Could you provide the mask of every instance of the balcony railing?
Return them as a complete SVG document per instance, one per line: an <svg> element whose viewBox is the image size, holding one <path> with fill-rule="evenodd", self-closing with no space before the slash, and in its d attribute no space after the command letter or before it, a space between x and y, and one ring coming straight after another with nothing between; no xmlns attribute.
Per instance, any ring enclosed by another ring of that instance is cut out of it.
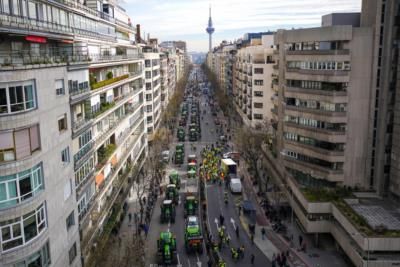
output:
<svg viewBox="0 0 400 267"><path fill-rule="evenodd" d="M72 128L74 132L78 131L80 129L89 124L92 120L91 116L90 115L86 117L72 122Z"/></svg>
<svg viewBox="0 0 400 267"><path fill-rule="evenodd" d="M134 30L134 26L133 28L132 24L127 23L122 21L118 19L115 19L116 24L123 26L127 28L129 28L133 30Z"/></svg>
<svg viewBox="0 0 400 267"><path fill-rule="evenodd" d="M7 14L5 13L0 13L0 26L8 28L16 28L28 31L40 31L63 34L67 34L72 36L77 35L105 40L110 41L115 41L115 36L105 35L98 32L94 32L76 28L71 27L67 25L63 25L46 21L25 17Z"/></svg>
<svg viewBox="0 0 400 267"><path fill-rule="evenodd" d="M75 166L79 165L79 161L86 155L88 154L88 152L92 150L94 143L92 139L91 141L84 145L74 156L74 164Z"/></svg>
<svg viewBox="0 0 400 267"><path fill-rule="evenodd" d="M0 52L0 68L38 68L53 65L63 65L86 64L101 63L113 61L132 60L143 58L143 55L138 53L126 55L93 54L81 53L69 53L61 49L58 50L54 49L42 50L34 52L30 50L10 51L4 51Z"/></svg>

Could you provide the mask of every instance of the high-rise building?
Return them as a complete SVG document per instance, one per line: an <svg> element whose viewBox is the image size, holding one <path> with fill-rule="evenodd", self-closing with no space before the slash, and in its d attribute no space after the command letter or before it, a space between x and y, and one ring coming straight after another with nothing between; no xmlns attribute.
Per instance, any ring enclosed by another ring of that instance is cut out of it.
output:
<svg viewBox="0 0 400 267"><path fill-rule="evenodd" d="M268 82L274 93L271 98L273 135L268 136L269 141L263 145L259 164L265 166L267 174L286 195L293 212L293 220L296 219L304 233L315 236L315 246L321 239L332 238L340 251L356 266L392 266L400 264L400 215L398 208L400 178L400 114L398 73L399 61L399 2L394 0L365 1L361 13L331 14L322 17L322 27L292 30L278 30L274 37L274 51L263 56L271 55L273 64L271 77ZM258 39L250 33L242 40L238 41L233 84L233 100L240 107L249 89L249 70L255 76L255 66L248 66L258 59L250 52L251 44L257 46ZM224 55L217 47L207 58L208 66L220 80L224 77L222 64ZM260 181L262 189L266 190L266 181ZM253 93L255 80L251 80Z"/></svg>
<svg viewBox="0 0 400 267"><path fill-rule="evenodd" d="M90 255L111 213L120 210L112 208L121 206L130 187L129 170L145 157L147 144L143 107L143 76L144 60L140 48L134 44L135 30L124 10L118 6L117 2L89 1L84 5L79 1L23 1L0 1L1 16L0 21L0 164L0 266L78 266L90 260Z"/></svg>
<svg viewBox="0 0 400 267"><path fill-rule="evenodd" d="M160 54L158 46L153 47L149 46L145 46L143 50L145 61L145 113L147 125L147 133L150 141L152 138L153 134L158 127L160 121L161 115L161 89L160 60Z"/></svg>
<svg viewBox="0 0 400 267"><path fill-rule="evenodd" d="M235 58L235 102L237 110L243 121L247 125L253 127L264 127L268 125L272 118L272 110L273 106L271 100L274 95L271 86L273 66L274 65L273 54L274 50L273 45L274 35L270 33L250 39L247 46L242 42L240 47L237 51Z"/></svg>

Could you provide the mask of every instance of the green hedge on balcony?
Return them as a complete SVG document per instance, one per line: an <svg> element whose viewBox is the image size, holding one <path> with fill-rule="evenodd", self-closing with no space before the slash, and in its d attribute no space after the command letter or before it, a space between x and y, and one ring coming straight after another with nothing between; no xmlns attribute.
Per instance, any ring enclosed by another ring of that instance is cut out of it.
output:
<svg viewBox="0 0 400 267"><path fill-rule="evenodd" d="M91 84L91 88L92 90L96 90L97 89L111 84L116 82L120 81L129 77L129 74L126 74L124 75L109 79L94 83Z"/></svg>

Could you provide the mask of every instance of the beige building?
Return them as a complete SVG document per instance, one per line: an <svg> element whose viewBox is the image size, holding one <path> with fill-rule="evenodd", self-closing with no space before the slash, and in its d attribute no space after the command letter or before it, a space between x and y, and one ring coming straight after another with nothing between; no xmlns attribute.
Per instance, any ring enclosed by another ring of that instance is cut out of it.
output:
<svg viewBox="0 0 400 267"><path fill-rule="evenodd" d="M274 103L276 112L274 118L276 130L274 145L262 147L269 174L279 180L282 190L286 192L291 206L304 231L315 236L316 244L320 234L328 233L333 237L341 251L357 266L374 266L385 267L400 264L400 223L396 205L388 200L378 198L379 186L372 186L369 178L370 170L369 152L371 148L370 130L372 125L370 117L375 91L374 84L369 80L373 75L374 29L370 27L359 27L359 21L351 25L341 25L342 20L334 17L342 15L334 15L331 22L325 21L324 27L298 30L279 30L275 37L275 43L278 48L276 59L278 65L273 74L273 87L278 96L278 101ZM352 188L352 193L344 191L343 186Z"/></svg>
<svg viewBox="0 0 400 267"><path fill-rule="evenodd" d="M235 59L235 74L234 93L236 108L245 124L252 127L262 127L270 125L273 110L272 98L276 98L275 94L272 89L272 75L274 62L273 55L274 50L273 45L274 35L270 34L251 39L250 44L238 49Z"/></svg>

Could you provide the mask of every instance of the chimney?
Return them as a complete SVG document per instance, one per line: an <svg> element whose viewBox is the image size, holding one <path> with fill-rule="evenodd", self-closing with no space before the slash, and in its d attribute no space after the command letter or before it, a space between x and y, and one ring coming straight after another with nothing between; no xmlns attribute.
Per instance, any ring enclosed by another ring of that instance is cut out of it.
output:
<svg viewBox="0 0 400 267"><path fill-rule="evenodd" d="M137 24L136 27L136 42L139 43L140 43L141 39L140 24Z"/></svg>

